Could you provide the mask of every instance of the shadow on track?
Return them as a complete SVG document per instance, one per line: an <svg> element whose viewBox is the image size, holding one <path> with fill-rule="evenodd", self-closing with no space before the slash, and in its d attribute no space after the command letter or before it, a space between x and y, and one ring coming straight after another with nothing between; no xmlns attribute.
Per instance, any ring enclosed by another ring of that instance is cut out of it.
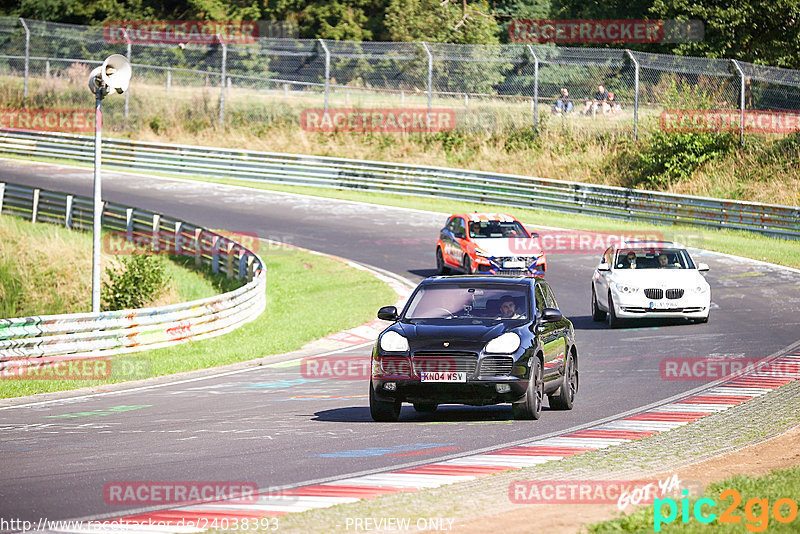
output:
<svg viewBox="0 0 800 534"><path fill-rule="evenodd" d="M434 424L461 424L504 423L509 424L515 421L512 413L510 404L506 404L477 407L458 405L442 405L434 413L417 413L411 405L404 404L401 413L400 422L409 423ZM311 421L359 423L365 422L378 424L372 420L367 406L361 407L350 407L319 411L315 413ZM545 405L542 409L543 413L552 411ZM531 421L520 421L520 423L531 423Z"/></svg>
<svg viewBox="0 0 800 534"><path fill-rule="evenodd" d="M649 329L662 327L687 325L698 326L684 318L650 319L645 318L626 321L620 328L613 330L626 330ZM575 330L611 330L607 321L594 321L590 315L581 315L579 316L570 316L568 317L573 323Z"/></svg>

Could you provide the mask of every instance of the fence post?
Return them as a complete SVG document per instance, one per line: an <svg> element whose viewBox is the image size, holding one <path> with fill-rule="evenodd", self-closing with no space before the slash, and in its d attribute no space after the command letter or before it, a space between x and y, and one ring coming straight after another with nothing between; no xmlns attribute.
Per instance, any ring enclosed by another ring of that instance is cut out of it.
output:
<svg viewBox="0 0 800 534"><path fill-rule="evenodd" d="M219 124L221 127L224 123L225 88L226 76L227 50L227 45L221 38L219 34L217 34L217 38L222 47L221 76L220 94L219 111Z"/></svg>
<svg viewBox="0 0 800 534"><path fill-rule="evenodd" d="M182 221L175 221L174 238L174 255L182 255L182 225L183 225Z"/></svg>
<svg viewBox="0 0 800 534"><path fill-rule="evenodd" d="M25 31L26 36L25 39L25 52L24 75L24 92L23 96L26 100L28 96L29 66L30 48L30 31L24 19L20 17L19 19Z"/></svg>
<svg viewBox="0 0 800 534"><path fill-rule="evenodd" d="M5 188L6 184L4 182L0 182L0 214L2 214L3 205Z"/></svg>
<svg viewBox="0 0 800 534"><path fill-rule="evenodd" d="M50 61L48 58L45 62L46 72L46 79L49 79L50 77Z"/></svg>
<svg viewBox="0 0 800 534"><path fill-rule="evenodd" d="M160 214L153 214L152 221L152 237L151 242L154 249L157 252L160 248Z"/></svg>
<svg viewBox="0 0 800 534"><path fill-rule="evenodd" d="M131 242L133 239L134 223L133 214L134 208L126 208L126 241Z"/></svg>
<svg viewBox="0 0 800 534"><path fill-rule="evenodd" d="M233 250L234 246L233 241L227 240L225 248L226 257L225 260L226 278L233 278L233 257L234 255Z"/></svg>
<svg viewBox="0 0 800 534"><path fill-rule="evenodd" d="M638 139L638 118L639 96L639 83L640 67L638 62L633 54L630 50L626 49L626 52L634 64L635 69L634 82L634 91L635 89L634 98L634 140Z"/></svg>
<svg viewBox="0 0 800 534"><path fill-rule="evenodd" d="M194 233L193 244L195 254L194 258L195 262L195 266L198 267L202 264L202 255L201 251L202 241L202 230L196 228Z"/></svg>
<svg viewBox="0 0 800 534"><path fill-rule="evenodd" d="M428 47L426 42L421 42L422 45L428 57L428 62L427 75L428 73L427 82L428 87L427 90L427 111L426 122L430 121L429 120L429 115L431 110L432 92L432 83L433 61L433 57Z"/></svg>
<svg viewBox="0 0 800 534"><path fill-rule="evenodd" d="M219 235L213 235L212 238L212 273L217 274L219 273Z"/></svg>
<svg viewBox="0 0 800 534"><path fill-rule="evenodd" d="M166 83L166 93L168 96L170 91L171 85L171 68L167 68Z"/></svg>
<svg viewBox="0 0 800 534"><path fill-rule="evenodd" d="M745 107L745 76L743 71L740 66L738 61L732 59L731 62L738 73L740 77L740 145L744 145L744 127L745 123L744 119Z"/></svg>
<svg viewBox="0 0 800 534"><path fill-rule="evenodd" d="M40 189L36 188L33 192L32 212L31 219L31 223L36 223L38 212L38 208L40 192Z"/></svg>
<svg viewBox="0 0 800 534"><path fill-rule="evenodd" d="M72 218L74 195L67 195L66 199L65 214L65 226L68 230L72 228Z"/></svg>
<svg viewBox="0 0 800 534"><path fill-rule="evenodd" d="M325 74L324 97L324 110L327 114L329 103L329 95L330 73L330 54L329 50L324 41L319 37L318 40L322 47L325 53Z"/></svg>
<svg viewBox="0 0 800 534"><path fill-rule="evenodd" d="M128 35L127 29L123 28L124 36L126 40L127 44L127 52L126 57L130 63L131 57L131 52L132 44L131 40ZM128 120L129 110L130 86L125 92L124 114L124 118Z"/></svg>
<svg viewBox="0 0 800 534"><path fill-rule="evenodd" d="M527 46L534 59L534 98L533 103L534 121L534 126L538 125L538 101L539 67L539 62L538 57L530 44L527 45Z"/></svg>

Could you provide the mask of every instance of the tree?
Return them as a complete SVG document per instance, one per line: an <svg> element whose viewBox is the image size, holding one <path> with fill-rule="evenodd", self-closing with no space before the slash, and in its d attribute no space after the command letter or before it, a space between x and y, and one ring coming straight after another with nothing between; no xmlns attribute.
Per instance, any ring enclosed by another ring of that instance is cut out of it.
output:
<svg viewBox="0 0 800 534"><path fill-rule="evenodd" d="M655 17L664 19L675 18L700 19L705 23L705 36L701 42L679 44L673 48L673 52L683 55L735 58L750 62L790 68L800 68L800 3L795 0L687 0L654 0L650 13Z"/></svg>
<svg viewBox="0 0 800 534"><path fill-rule="evenodd" d="M423 41L468 44L498 44L497 23L486 0L481 0L472 2L448 0L390 0L386 13L386 26L390 41Z"/></svg>

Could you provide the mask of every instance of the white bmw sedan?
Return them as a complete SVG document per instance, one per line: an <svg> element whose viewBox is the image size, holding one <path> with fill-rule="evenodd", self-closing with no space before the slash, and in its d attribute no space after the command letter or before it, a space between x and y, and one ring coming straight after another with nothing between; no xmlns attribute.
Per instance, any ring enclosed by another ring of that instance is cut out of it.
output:
<svg viewBox="0 0 800 534"><path fill-rule="evenodd" d="M686 249L672 242L629 242L607 248L593 275L591 295L592 320L603 321L608 316L611 328L620 326L624 320L642 318L669 318L682 317L698 322L708 322L711 296L710 287L701 272L708 272L709 266L703 263L695 264Z"/></svg>

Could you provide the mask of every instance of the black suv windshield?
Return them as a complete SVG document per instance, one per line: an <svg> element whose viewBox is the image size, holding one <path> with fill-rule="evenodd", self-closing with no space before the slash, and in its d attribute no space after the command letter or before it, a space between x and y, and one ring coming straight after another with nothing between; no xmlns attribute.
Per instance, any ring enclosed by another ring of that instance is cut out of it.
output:
<svg viewBox="0 0 800 534"><path fill-rule="evenodd" d="M420 288L411 299L404 318L408 320L423 319L488 318L495 319L525 319L528 315L528 294L526 286L497 285L479 286L463 284L432 284Z"/></svg>
<svg viewBox="0 0 800 534"><path fill-rule="evenodd" d="M516 221L503 222L505 221L491 220L493 221L474 221L469 223L469 227L470 237L477 238L527 238L529 235L522 225Z"/></svg>

